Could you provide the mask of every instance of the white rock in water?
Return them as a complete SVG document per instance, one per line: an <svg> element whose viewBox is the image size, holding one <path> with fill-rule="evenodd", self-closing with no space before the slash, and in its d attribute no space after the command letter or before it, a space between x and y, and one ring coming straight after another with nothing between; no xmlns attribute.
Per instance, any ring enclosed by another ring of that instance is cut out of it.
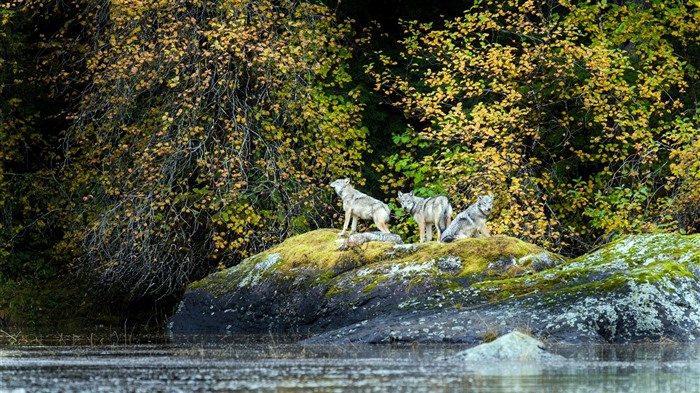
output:
<svg viewBox="0 0 700 393"><path fill-rule="evenodd" d="M483 344L477 346L458 353L451 359L472 362L497 361L536 361L545 360L549 361L558 360L565 360L562 356L547 352L543 349L544 345L542 342L528 335L515 331L500 337L492 342Z"/></svg>

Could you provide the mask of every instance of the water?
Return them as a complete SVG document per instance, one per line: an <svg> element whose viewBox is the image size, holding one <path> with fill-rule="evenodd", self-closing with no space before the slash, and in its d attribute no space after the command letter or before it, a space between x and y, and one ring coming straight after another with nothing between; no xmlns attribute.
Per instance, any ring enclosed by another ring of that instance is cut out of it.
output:
<svg viewBox="0 0 700 393"><path fill-rule="evenodd" d="M448 359L466 347L458 345L376 346L303 346L279 337L263 336L256 337L188 338L175 341L157 338L136 343L109 343L109 338L73 337L20 342L0 342L0 392L248 392L456 392L700 392L700 345L658 344L619 346L553 346L553 351L565 356L567 360L550 363L515 362L492 364L470 364Z"/></svg>

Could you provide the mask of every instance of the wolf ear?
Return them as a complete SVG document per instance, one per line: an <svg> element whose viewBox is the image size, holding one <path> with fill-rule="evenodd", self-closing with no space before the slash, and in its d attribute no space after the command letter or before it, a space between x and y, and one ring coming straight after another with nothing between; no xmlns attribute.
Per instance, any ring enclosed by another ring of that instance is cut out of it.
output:
<svg viewBox="0 0 700 393"><path fill-rule="evenodd" d="M399 191L398 192L398 196L399 198L403 196L405 194L403 192Z"/></svg>
<svg viewBox="0 0 700 393"><path fill-rule="evenodd" d="M413 189L409 194L409 195L413 197L414 196L415 196Z"/></svg>

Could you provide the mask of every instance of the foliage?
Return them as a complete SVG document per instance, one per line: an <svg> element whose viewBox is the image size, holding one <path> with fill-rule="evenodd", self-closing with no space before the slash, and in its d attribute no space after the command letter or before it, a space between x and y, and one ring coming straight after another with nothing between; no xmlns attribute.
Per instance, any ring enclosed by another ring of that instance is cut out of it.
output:
<svg viewBox="0 0 700 393"><path fill-rule="evenodd" d="M6 161L11 157L7 157L14 148L14 144L8 133L8 128L6 125L6 120L8 108L4 104L0 109L0 197L0 209L3 213L0 223L0 233L2 233L0 248L0 260L7 258L7 243L5 239L8 225L5 212L6 206L5 196L8 195L7 190L8 187L5 173L6 171ZM10 102L5 97L3 93L8 79L7 70L10 69L8 65L8 59L12 57L8 50L3 45L2 52L0 52L0 93L0 97L2 97L2 102ZM0 8L0 37L3 43L8 41L8 26L14 13L7 3Z"/></svg>
<svg viewBox="0 0 700 393"><path fill-rule="evenodd" d="M448 193L457 213L483 192L497 193L491 231L515 236L574 255L624 233L664 230L694 232L700 228L700 176L697 102L700 14L697 2L535 2L529 1L479 2L460 18L452 17L465 2L423 3L411 0L409 10L398 10L398 3L382 3L372 10L391 10L370 18L364 4L282 0L111 0L11 0L0 3L0 283L23 286L26 316L37 310L26 282L71 282L76 271L98 279L101 288L123 288L135 296L165 296L214 270L229 266L294 234L333 225L338 200L326 185L331 178L352 176L369 193L391 203L399 189L426 196ZM365 37L363 48L383 48L375 60L353 55L351 20L338 20L336 13L356 13L362 20L355 26L366 27L377 17L384 27ZM392 229L409 242L415 231L412 220L393 204ZM434 23L404 22L405 36L395 48L393 15L400 13ZM14 287L0 301L0 310L8 306ZM391 108L376 99L378 95L390 100ZM356 75L367 62L367 75Z"/></svg>
<svg viewBox="0 0 700 393"><path fill-rule="evenodd" d="M42 39L52 26L36 27L37 20L44 21L28 4L21 0L3 3L0 7L0 225L0 281L22 277L40 280L58 274L60 269L50 255L53 244L62 237L62 225L66 206L59 201L56 194L57 186L52 166L56 159L55 149L60 129L66 123L58 118L62 101L53 97L55 77L50 59L58 50L45 44Z"/></svg>
<svg viewBox="0 0 700 393"><path fill-rule="evenodd" d="M503 2L480 2L463 16L446 22L444 28L434 28L431 23L406 22L400 57L378 53L377 60L367 66L367 72L375 78L376 85L411 122L411 126L393 139L404 150L388 158L387 165L396 172L386 176L388 187L445 190L460 211L481 194L494 191L497 197L491 224L494 232L521 237L569 253L578 253L619 234L660 230L697 230L700 216L690 201L697 200L698 168L692 157L697 157L697 123L691 119L696 108L692 99L696 75L700 11L697 4L655 2L616 5L605 2L576 4L567 1L546 3L512 0Z"/></svg>
<svg viewBox="0 0 700 393"><path fill-rule="evenodd" d="M340 174L355 174L365 147L366 130L359 125L361 106L355 103L356 93L347 89L350 80L345 67L350 55L343 41L350 33L348 24L339 23L327 8L310 2L255 0L223 0L214 2L121 0L96 2L82 14L92 45L86 48L86 72L79 82L86 86L67 136L65 176L80 205L72 236L79 238L83 256L79 269L84 272L96 272L105 285L120 285L136 294L167 294L182 288L192 277L199 277L276 243L290 235L329 224L332 210L326 183Z"/></svg>

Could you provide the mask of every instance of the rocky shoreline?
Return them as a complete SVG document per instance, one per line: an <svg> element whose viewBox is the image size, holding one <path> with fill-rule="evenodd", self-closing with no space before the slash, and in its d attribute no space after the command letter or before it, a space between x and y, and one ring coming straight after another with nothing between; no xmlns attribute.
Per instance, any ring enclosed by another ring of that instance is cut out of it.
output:
<svg viewBox="0 0 700 393"><path fill-rule="evenodd" d="M592 253L570 260L515 238L465 239L451 244L402 245L374 242L346 251L337 251L336 230L318 230L292 238L234 267L211 275L188 288L176 314L169 320L168 329L173 334L207 334L292 333L307 336L306 343L479 343L515 330L524 330L543 340L566 343L616 343L669 340L679 342L695 341L700 335L700 237L663 234L632 236L615 241Z"/></svg>

